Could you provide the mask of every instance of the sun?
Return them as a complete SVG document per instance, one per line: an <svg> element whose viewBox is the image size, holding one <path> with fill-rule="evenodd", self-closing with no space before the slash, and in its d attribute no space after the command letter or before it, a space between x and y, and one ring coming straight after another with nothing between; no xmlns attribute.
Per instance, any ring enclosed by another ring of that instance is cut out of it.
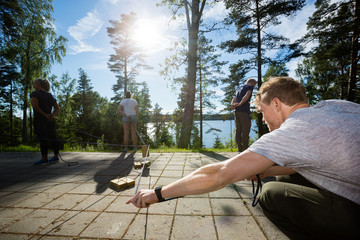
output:
<svg viewBox="0 0 360 240"><path fill-rule="evenodd" d="M161 34L158 27L157 26L156 22L148 19L139 19L135 24L135 26L133 30L133 36L136 43L139 47L146 51L150 51L151 49L156 48L160 43L161 45Z"/></svg>

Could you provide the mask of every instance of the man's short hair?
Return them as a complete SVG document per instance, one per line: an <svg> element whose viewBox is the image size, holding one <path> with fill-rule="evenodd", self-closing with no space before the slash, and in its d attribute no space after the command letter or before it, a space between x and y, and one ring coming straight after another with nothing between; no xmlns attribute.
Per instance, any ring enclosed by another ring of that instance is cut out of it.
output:
<svg viewBox="0 0 360 240"><path fill-rule="evenodd" d="M251 78L247 80L246 83L253 83L255 86L257 82L254 78Z"/></svg>
<svg viewBox="0 0 360 240"><path fill-rule="evenodd" d="M281 102L289 106L292 106L299 103L307 103L306 92L305 87L300 83L289 77L271 77L268 81L262 84L258 92L255 97L256 98L254 102L258 108L260 102L264 103L269 105L274 98L278 98Z"/></svg>

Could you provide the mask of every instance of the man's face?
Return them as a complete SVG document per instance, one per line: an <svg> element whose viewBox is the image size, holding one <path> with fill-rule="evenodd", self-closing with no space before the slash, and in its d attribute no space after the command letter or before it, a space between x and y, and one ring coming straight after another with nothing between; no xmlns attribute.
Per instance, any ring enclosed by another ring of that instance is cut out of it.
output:
<svg viewBox="0 0 360 240"><path fill-rule="evenodd" d="M280 127L282 123L282 120L280 112L276 109L278 109L274 100L268 105L262 102L259 103L259 111L262 112L263 117L262 121L266 123L270 132Z"/></svg>

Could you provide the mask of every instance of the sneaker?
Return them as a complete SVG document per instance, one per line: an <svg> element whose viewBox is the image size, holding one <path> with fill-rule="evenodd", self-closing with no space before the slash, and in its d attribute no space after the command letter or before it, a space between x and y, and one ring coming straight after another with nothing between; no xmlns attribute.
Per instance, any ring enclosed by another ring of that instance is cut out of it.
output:
<svg viewBox="0 0 360 240"><path fill-rule="evenodd" d="M59 158L52 157L49 161L49 163L55 163L59 162Z"/></svg>
<svg viewBox="0 0 360 240"><path fill-rule="evenodd" d="M33 164L36 165L46 164L49 162L46 160L42 160L42 159L38 161Z"/></svg>
<svg viewBox="0 0 360 240"><path fill-rule="evenodd" d="M135 152L139 149L135 147L133 150Z"/></svg>
<svg viewBox="0 0 360 240"><path fill-rule="evenodd" d="M126 148L125 147L124 152L127 152L129 150Z"/></svg>

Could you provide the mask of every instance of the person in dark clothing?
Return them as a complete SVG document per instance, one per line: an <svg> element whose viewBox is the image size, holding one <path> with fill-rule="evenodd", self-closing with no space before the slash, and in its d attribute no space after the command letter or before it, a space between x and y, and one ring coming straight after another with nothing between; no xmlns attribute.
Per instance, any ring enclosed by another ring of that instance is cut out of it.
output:
<svg viewBox="0 0 360 240"><path fill-rule="evenodd" d="M238 152L242 152L248 148L249 136L250 131L251 127L250 104L250 100L252 95L253 89L256 84L256 80L251 78L247 80L246 84L241 87L236 93L231 103L231 108L235 110L235 117L236 135L235 137L238 148Z"/></svg>
<svg viewBox="0 0 360 240"><path fill-rule="evenodd" d="M56 100L51 93L49 93L50 88L50 84L48 80L44 79L36 79L33 84L35 91L31 93L31 103L33 107L34 111L34 127L35 133L40 142L40 146L42 157L42 159L34 163L34 165L37 165L45 163L55 163L59 161L59 143L56 136L56 123L55 119L60 110L59 106ZM48 143L49 141L53 144L54 157L48 160Z"/></svg>

